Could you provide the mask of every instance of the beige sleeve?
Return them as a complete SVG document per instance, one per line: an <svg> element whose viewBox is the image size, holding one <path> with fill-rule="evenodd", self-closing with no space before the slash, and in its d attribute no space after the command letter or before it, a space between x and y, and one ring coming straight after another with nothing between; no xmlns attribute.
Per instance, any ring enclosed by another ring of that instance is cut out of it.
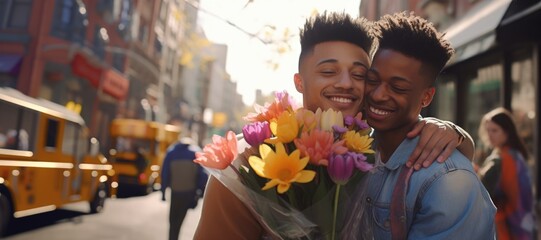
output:
<svg viewBox="0 0 541 240"><path fill-rule="evenodd" d="M261 239L263 232L263 228L245 205L216 178L211 177L208 182L204 196L201 217L194 236L194 240L208 240L223 239L250 240Z"/></svg>

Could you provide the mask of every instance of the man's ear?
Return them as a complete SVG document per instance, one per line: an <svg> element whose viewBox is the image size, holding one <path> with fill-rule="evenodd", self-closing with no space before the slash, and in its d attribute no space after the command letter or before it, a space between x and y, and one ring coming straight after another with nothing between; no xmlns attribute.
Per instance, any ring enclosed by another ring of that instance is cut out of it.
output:
<svg viewBox="0 0 541 240"><path fill-rule="evenodd" d="M432 101L436 91L435 87L431 87L426 90L425 91L423 95L422 102L421 101L422 105L423 108L429 106L431 102Z"/></svg>
<svg viewBox="0 0 541 240"><path fill-rule="evenodd" d="M295 73L294 76L294 83L297 91L302 94L304 93L303 83L302 78L299 73Z"/></svg>

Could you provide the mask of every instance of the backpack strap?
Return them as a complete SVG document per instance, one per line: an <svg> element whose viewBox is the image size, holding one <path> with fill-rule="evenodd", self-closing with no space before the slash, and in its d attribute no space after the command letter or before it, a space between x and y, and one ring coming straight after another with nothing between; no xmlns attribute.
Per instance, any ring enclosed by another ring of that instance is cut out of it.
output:
<svg viewBox="0 0 541 240"><path fill-rule="evenodd" d="M406 203L406 195L409 183L410 178L413 172L413 168L409 168L404 165L401 169L393 191L391 200L390 215L391 230L392 240L403 240L407 239L407 226Z"/></svg>

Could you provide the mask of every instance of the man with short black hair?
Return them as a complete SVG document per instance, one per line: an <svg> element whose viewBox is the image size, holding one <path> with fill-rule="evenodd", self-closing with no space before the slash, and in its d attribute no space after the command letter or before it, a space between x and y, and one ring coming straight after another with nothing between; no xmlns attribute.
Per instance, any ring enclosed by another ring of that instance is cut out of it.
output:
<svg viewBox="0 0 541 240"><path fill-rule="evenodd" d="M421 110L429 105L435 93L434 82L454 51L446 40L429 22L412 14L398 13L393 15L387 15L375 23L375 36L379 43L373 62L367 74L365 96L365 116L368 123L374 130L374 136L377 142L376 167L370 173L360 202L352 210L353 216L348 219L359 219L358 215L364 212L365 224L357 223L353 220L349 221L344 234L347 239L356 238L372 229L374 239L494 239L494 222L495 208L488 194L473 169L470 161L456 149L443 164L433 164L424 170L414 172L404 165L420 138L407 139L407 133L418 123Z"/></svg>

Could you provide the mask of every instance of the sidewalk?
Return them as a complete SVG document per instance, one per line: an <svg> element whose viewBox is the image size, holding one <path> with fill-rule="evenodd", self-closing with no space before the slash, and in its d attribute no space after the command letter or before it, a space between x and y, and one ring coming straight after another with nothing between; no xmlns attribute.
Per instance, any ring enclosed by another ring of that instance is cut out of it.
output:
<svg viewBox="0 0 541 240"><path fill-rule="evenodd" d="M190 209L187 213L181 228L180 236L179 240L192 240L200 218L202 206L203 204L203 199L201 198L198 203L197 207L194 209Z"/></svg>

